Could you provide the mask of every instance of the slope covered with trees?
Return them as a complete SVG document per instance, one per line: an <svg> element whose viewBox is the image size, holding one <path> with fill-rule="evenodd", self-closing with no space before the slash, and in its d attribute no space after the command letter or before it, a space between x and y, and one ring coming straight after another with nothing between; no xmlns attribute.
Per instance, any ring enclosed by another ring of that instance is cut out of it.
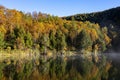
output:
<svg viewBox="0 0 120 80"><path fill-rule="evenodd" d="M49 50L54 50L58 51L65 50L76 50L81 51L83 50L92 52L97 51L105 51L106 49L110 44L111 39L107 36L107 33L105 28L101 28L97 23L92 23L88 21L83 22L81 21L75 21L76 18L72 18L72 20L71 21L65 20L56 16L51 16L51 15L34 12L32 13L23 13L23 12L12 9L8 9L2 6L0 6L0 48L3 49L17 49L24 50L29 48L32 49L38 49L43 52L45 52Z"/></svg>
<svg viewBox="0 0 120 80"><path fill-rule="evenodd" d="M108 35L112 40L111 44L112 42L112 49L116 51L119 51L120 45L120 41L119 43L120 39L120 7L116 7L118 8L114 8L107 10L99 12L90 13L86 14L78 14L70 16L64 17L62 18L68 20L72 20L73 17L76 21L89 21L93 23L97 23L102 27L106 28L107 33L108 31Z"/></svg>

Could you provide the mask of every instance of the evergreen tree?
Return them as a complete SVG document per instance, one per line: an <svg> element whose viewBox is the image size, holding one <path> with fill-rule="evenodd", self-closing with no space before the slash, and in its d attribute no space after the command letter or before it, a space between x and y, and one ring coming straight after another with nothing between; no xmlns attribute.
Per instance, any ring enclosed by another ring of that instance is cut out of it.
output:
<svg viewBox="0 0 120 80"><path fill-rule="evenodd" d="M51 49L55 49L56 44L56 40L55 33L52 31L51 30L49 35L50 43L50 47Z"/></svg>
<svg viewBox="0 0 120 80"><path fill-rule="evenodd" d="M4 40L4 34L0 32L0 48L3 48L5 43Z"/></svg>
<svg viewBox="0 0 120 80"><path fill-rule="evenodd" d="M15 44L18 49L26 47L25 46L25 42L24 38L26 33L25 32L24 28L22 27L17 26L16 28L15 26L14 33L16 37L16 39Z"/></svg>
<svg viewBox="0 0 120 80"><path fill-rule="evenodd" d="M14 30L13 32L9 31L6 33L5 42L6 40L6 48L9 47L11 47L13 50L14 46L16 40L16 37L14 33Z"/></svg>
<svg viewBox="0 0 120 80"><path fill-rule="evenodd" d="M84 30L83 29L77 37L76 40L76 48L79 49L86 49L91 46L92 46L92 41L89 34Z"/></svg>
<svg viewBox="0 0 120 80"><path fill-rule="evenodd" d="M30 48L33 44L31 33L27 32L24 38L25 39L25 43L26 47Z"/></svg>
<svg viewBox="0 0 120 80"><path fill-rule="evenodd" d="M58 30L56 34L56 43L57 41L56 48L57 50L61 50L65 48L63 47L66 47L66 39L64 34L59 30Z"/></svg>

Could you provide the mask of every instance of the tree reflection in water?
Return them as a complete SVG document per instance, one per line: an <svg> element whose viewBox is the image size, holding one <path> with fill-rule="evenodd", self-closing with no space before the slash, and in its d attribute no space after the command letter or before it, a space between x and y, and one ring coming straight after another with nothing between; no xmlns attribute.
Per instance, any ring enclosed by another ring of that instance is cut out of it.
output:
<svg viewBox="0 0 120 80"><path fill-rule="evenodd" d="M4 60L4 61L0 63L0 80L109 80L113 80L112 77L115 77L115 80L119 78L118 76L117 78L118 69L111 67L111 63L109 62L105 56L101 55L99 60L97 61L99 62L94 62L95 58L92 57L91 61L89 58L84 58L80 56L62 57L58 56L53 58L45 58L41 57L38 59L33 59L29 61L30 60L14 60L8 59L10 60Z"/></svg>

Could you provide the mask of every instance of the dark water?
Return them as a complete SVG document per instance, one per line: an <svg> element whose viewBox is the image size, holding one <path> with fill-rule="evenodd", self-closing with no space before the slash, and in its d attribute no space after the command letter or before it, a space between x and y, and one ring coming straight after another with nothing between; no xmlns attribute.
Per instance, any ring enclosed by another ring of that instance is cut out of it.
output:
<svg viewBox="0 0 120 80"><path fill-rule="evenodd" d="M120 80L120 61L117 54L113 56L114 55L107 54L107 56L103 55L86 57L85 56L77 55L65 57L61 56L52 57L50 58L43 56L36 59L34 58L31 60L26 60L24 59L20 60L6 59L1 62L0 63L0 80Z"/></svg>
<svg viewBox="0 0 120 80"><path fill-rule="evenodd" d="M107 60L108 58L110 62L111 60L111 64L112 66L109 71L109 76L108 80L120 80L120 53L108 53L106 54L107 58Z"/></svg>

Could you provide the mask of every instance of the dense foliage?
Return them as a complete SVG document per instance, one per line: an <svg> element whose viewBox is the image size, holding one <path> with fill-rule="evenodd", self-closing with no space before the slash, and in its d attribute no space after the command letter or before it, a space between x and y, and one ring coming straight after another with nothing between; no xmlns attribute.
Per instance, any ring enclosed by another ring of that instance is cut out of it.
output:
<svg viewBox="0 0 120 80"><path fill-rule="evenodd" d="M112 67L111 69L111 63L107 60L105 56L97 55L96 55L99 51L102 52L106 51L107 49L111 47L111 42L113 47L115 48L119 46L120 46L119 41L120 41L119 22L119 13L120 8L112 9L106 11L88 14L83 14L71 16L63 18L46 14L34 12L32 13L23 13L23 12L12 9L8 9L2 6L0 6L0 52L1 59L0 57L0 79L5 80L100 80L115 79L119 79L119 68L116 68ZM87 53L92 53L90 52L96 53L94 54L84 54ZM77 55L80 53L85 53L81 55ZM8 53L9 54L4 54L4 53ZM103 26L108 26L106 27ZM111 41L112 38L112 43ZM113 64L116 65L118 64Z"/></svg>
<svg viewBox="0 0 120 80"><path fill-rule="evenodd" d="M120 7L116 7L118 8L114 8L107 10L99 12L97 12L86 14L78 14L71 16L63 17L63 19L72 20L73 18L77 21L89 21L94 23L98 23L101 27L105 27L105 25L109 36L112 40L111 44L112 42L112 49L116 51L119 51L120 44L119 40L120 42L120 34L119 36L120 32Z"/></svg>
<svg viewBox="0 0 120 80"><path fill-rule="evenodd" d="M52 16L45 14L35 12L31 13L25 13L12 9L8 9L2 6L0 6L0 47L1 48L5 49L9 48L14 49L20 49L33 48L37 48L42 51L46 52L48 50L58 50L56 51L65 50L84 50L89 51L91 52L96 50L99 51L104 51L107 46L109 45L110 41L110 39L104 31L105 30L102 30L98 24L90 23L89 21L83 22L80 21L80 22L74 20L74 18L70 21L64 20L56 16Z"/></svg>

